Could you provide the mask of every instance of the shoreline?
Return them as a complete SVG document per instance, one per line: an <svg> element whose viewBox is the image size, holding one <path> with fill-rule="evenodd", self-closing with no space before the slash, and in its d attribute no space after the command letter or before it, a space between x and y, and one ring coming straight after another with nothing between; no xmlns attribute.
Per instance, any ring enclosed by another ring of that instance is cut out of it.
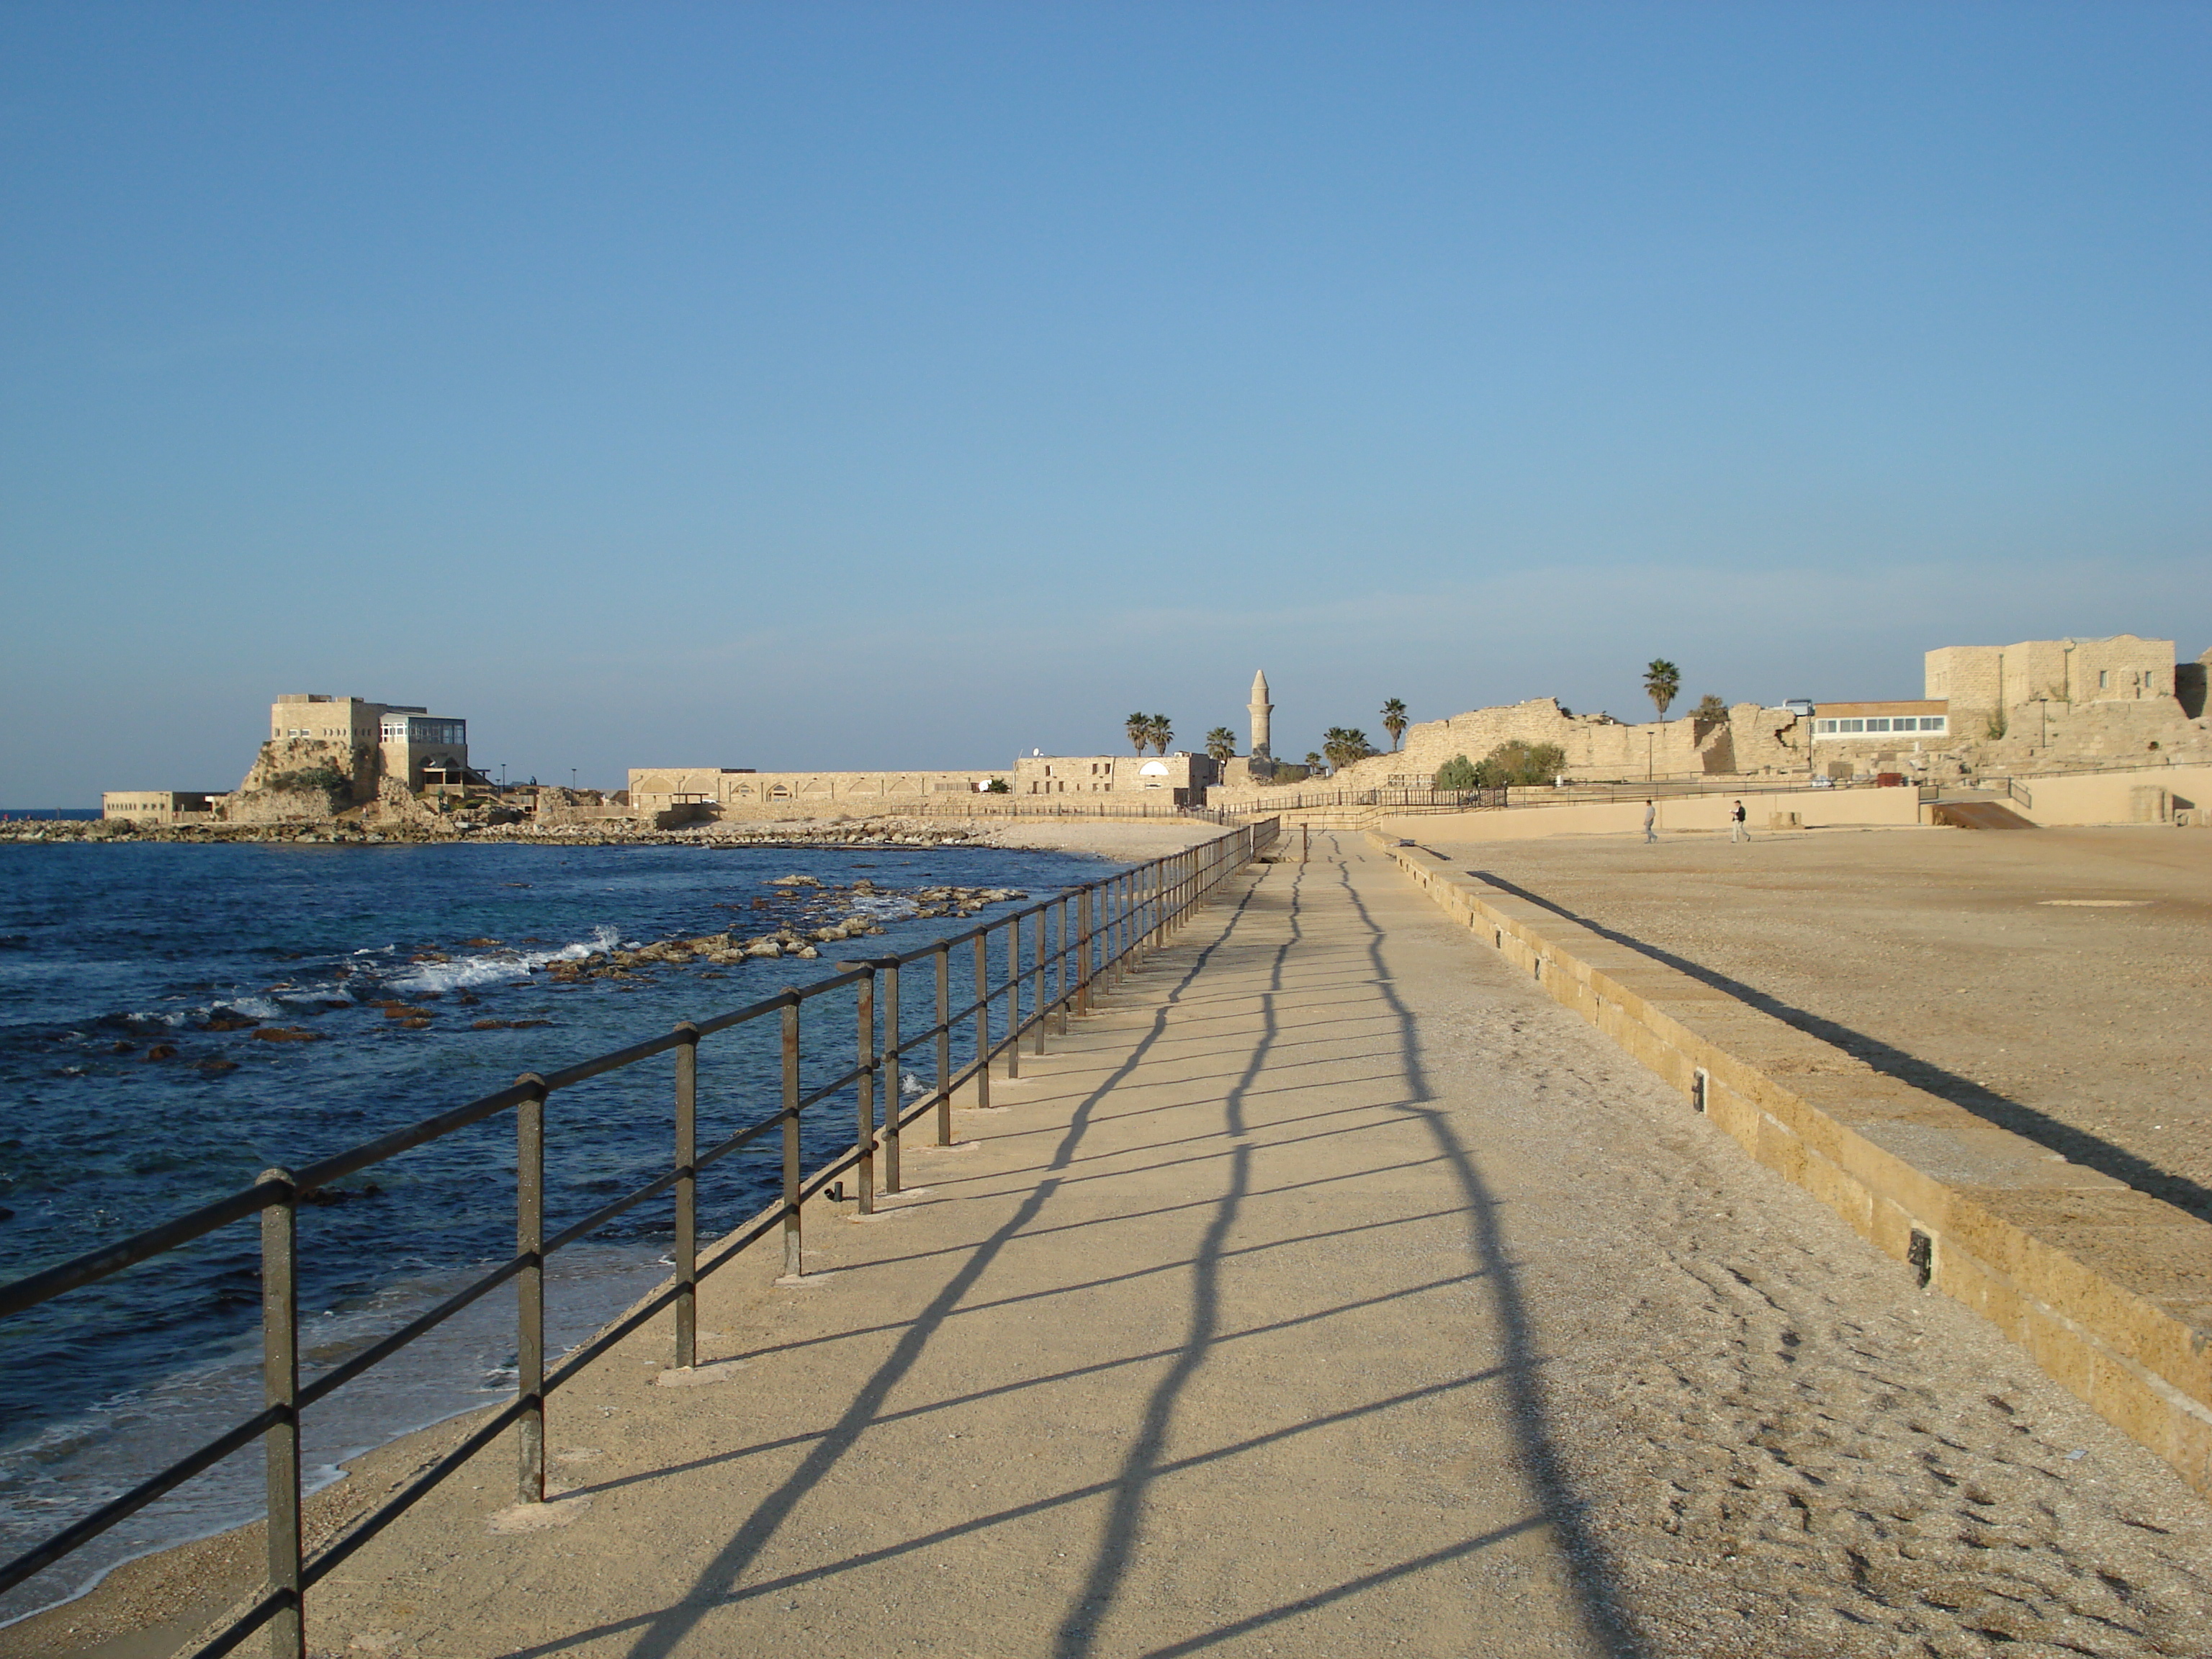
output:
<svg viewBox="0 0 2212 1659"><path fill-rule="evenodd" d="M76 1659L164 1659L213 1632L240 1603L259 1592L265 1583L265 1522L258 1520L179 1542L160 1546L112 1565L80 1592L0 1626L0 1659L33 1659L65 1655ZM303 1498L302 1532L311 1552L338 1535L467 1437L479 1421L502 1407L495 1403L475 1407L373 1446L343 1462L338 1477Z"/></svg>
<svg viewBox="0 0 2212 1659"><path fill-rule="evenodd" d="M661 830L629 819L594 824L396 824L382 829L337 823L261 825L141 826L126 820L25 819L0 823L0 844L102 844L393 846L450 845L588 846L678 846L710 849L744 848L836 850L885 848L981 847L1085 853L1106 844L1134 843L1170 850L1226 834L1227 827L1200 817L1015 817L994 815L973 819L924 820L896 817L840 821L798 819L750 824L706 824Z"/></svg>

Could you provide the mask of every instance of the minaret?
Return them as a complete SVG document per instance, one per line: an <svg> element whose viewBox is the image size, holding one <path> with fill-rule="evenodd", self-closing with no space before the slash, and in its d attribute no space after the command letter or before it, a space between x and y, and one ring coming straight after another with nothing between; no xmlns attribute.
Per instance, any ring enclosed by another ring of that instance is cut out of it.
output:
<svg viewBox="0 0 2212 1659"><path fill-rule="evenodd" d="M1269 689L1263 672L1255 672L1248 708L1250 727L1250 758L1256 759L1272 759L1270 721L1273 706L1269 699Z"/></svg>

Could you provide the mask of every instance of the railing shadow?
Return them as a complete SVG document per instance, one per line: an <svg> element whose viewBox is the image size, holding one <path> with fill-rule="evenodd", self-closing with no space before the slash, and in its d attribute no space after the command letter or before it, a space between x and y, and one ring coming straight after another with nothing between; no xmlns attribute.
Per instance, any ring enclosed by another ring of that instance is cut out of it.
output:
<svg viewBox="0 0 2212 1659"><path fill-rule="evenodd" d="M1253 900L1255 887L1247 885L1221 933L1198 951L1154 1011L1151 1026L1119 1065L1079 1104L1042 1178L1007 1218L975 1249L903 1331L888 1357L866 1377L836 1421L790 1474L765 1495L678 1601L644 1620L574 1635L541 1652L629 1630L635 1632L629 1650L633 1659L666 1659L713 1607L730 1601L739 1579L804 1499L854 1449L865 1431L878 1419L893 1389L907 1376L945 1324L996 1260L1041 1214L1060 1187L1103 1102L1136 1073L1165 1036L1177 997L1198 980L1217 952L1233 938Z"/></svg>
<svg viewBox="0 0 2212 1659"><path fill-rule="evenodd" d="M1791 1004L1708 966L1595 921L1491 872L1475 870L1467 873L1741 1000L1865 1062L1875 1071L1948 1101L1984 1121L2021 1135L2065 1156L2070 1162L2097 1171L2205 1220L2212 1220L2212 1189L2104 1139L1871 1035Z"/></svg>
<svg viewBox="0 0 2212 1659"><path fill-rule="evenodd" d="M1510 1417L1533 1486L1559 1543L1579 1608L1591 1636L1625 1659L1639 1659L1647 1650L1632 1623L1609 1551L1589 1526L1585 1506L1559 1458L1547 1426L1551 1413L1538 1383L1539 1355L1516 1270L1509 1255L1498 1222L1498 1204L1474 1158L1455 1133L1448 1113L1425 1103L1435 1101L1412 1011L1405 1006L1382 959L1384 934L1352 883L1350 865L1339 858L1338 867L1344 896L1366 930L1375 988L1395 1016L1400 1061L1410 1087L1410 1099L1400 1108L1420 1119L1449 1169L1464 1200L1473 1248L1491 1289L1505 1356L1503 1377L1513 1403Z"/></svg>

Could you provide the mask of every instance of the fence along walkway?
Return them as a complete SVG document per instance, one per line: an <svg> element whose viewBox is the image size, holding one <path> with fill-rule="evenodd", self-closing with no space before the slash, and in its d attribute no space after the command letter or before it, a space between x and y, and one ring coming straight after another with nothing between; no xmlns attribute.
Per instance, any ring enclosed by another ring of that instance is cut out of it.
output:
<svg viewBox="0 0 2212 1659"><path fill-rule="evenodd" d="M1045 1656L1241 1654L1633 1656L1613 1634L1606 1559L1562 1497L1538 1382L1543 1371L1500 1218L1556 1180L1552 1152L1499 1147L1471 1146L1484 1120L1422 1054L1461 1028L1470 947L1387 862L1346 842L1245 873L1014 1079L994 1079L988 1110L956 1109L965 1141L925 1158L927 1186L810 1237L805 1284L726 1274L704 1293L713 1387L653 1387L663 1332L644 1332L556 1403L556 1442L570 1481L559 1530L487 1537L495 1495L449 1486L329 1588L319 1639L414 1652L536 1659L701 1659L777 1651Z"/></svg>
<svg viewBox="0 0 2212 1659"><path fill-rule="evenodd" d="M903 1131L933 1115L937 1146L951 1144L952 1096L969 1083L988 1105L993 1062L1017 1076L1024 1038L1042 1048L1048 1024L1087 1012L1094 988L1126 972L1185 925L1213 892L1274 841L1276 824L1267 820L1085 885L901 956L878 957L742 1007L547 1074L527 1073L510 1087L297 1170L270 1170L245 1191L0 1289L3 1320L244 1220L259 1218L264 1408L0 1569L0 1591L54 1565L164 1494L260 1439L267 1464L268 1588L195 1656L213 1659L266 1627L275 1659L302 1659L307 1591L511 1428L518 1431L520 1500L541 1504L546 1497L545 1400L660 1314L673 1310L673 1364L695 1364L698 1285L762 1239L780 1234L786 1274L801 1273L805 1206L836 1178L853 1173L861 1213L874 1212L879 1173L888 1194L902 1189ZM516 1120L517 1253L504 1264L369 1347L303 1383L298 1343L296 1213L301 1200L346 1176L508 1111ZM421 1475L310 1559L301 1547L301 1413L507 1282L518 1286L518 1394ZM662 1176L554 1234L544 1236L545 1103L552 1093L664 1054L674 1056L671 1166ZM672 1283L548 1371L544 1336L544 1259L641 1205L673 1194ZM716 1034L771 1018L781 1022L781 1108L702 1152L696 1147L697 1045ZM698 1182L714 1164L771 1133L781 1136L783 1194L763 1217L700 1260L696 1242ZM802 1014L810 1003L852 988L854 1065L811 1091L800 1088ZM810 1176L801 1170L802 1115L848 1095L857 1113L852 1149ZM903 970L927 964L933 971L935 1023L919 1033L904 1030L899 1000ZM902 1066L919 1052L934 1053L936 1084L910 1111L900 1111ZM974 996L963 1007L951 1006L951 957L963 948L973 958ZM975 1058L956 1071L950 1053L953 1030L974 1022ZM991 971L994 939L1004 972Z"/></svg>

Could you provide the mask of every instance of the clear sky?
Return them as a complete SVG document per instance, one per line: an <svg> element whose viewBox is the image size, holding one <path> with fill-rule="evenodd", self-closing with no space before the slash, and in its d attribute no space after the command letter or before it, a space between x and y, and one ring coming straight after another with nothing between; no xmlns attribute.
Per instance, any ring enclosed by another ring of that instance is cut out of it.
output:
<svg viewBox="0 0 2212 1659"><path fill-rule="evenodd" d="M1131 708L1169 712L1182 743L1242 715L1255 667L1274 686L1279 754L1403 696L1418 720L1541 694L1635 719L1642 663L1673 658L1690 699L1917 696L1926 647L2134 630L2212 646L2212 8L2197 4L17 4L0 28L0 806L94 805L100 787L234 785L281 690L346 692L466 716L477 763L615 787L629 764L1005 766L1015 751L1115 749Z"/></svg>

